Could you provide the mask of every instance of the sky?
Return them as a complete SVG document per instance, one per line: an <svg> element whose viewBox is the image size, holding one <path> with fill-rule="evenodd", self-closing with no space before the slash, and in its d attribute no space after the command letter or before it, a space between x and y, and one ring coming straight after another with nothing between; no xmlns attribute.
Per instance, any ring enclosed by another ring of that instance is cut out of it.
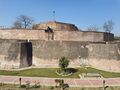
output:
<svg viewBox="0 0 120 90"><path fill-rule="evenodd" d="M113 33L116 35L120 36L120 0L0 0L0 26L4 26L8 27L12 26L17 17L21 15L25 15L31 17L34 21L34 23L39 23L41 22L52 21L54 18L53 10L54 12L55 10L55 20L61 22L70 23L74 24L79 28L83 30L85 30L89 27L94 25L98 26L100 31L103 31L103 28L102 28L105 21L112 20L114 23L114 30L112 30L112 34Z"/></svg>

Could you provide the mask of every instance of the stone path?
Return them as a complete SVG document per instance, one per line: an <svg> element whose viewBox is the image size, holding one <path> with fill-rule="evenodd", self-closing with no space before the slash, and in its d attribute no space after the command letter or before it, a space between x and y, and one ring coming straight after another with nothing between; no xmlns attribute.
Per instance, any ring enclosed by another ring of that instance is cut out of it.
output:
<svg viewBox="0 0 120 90"><path fill-rule="evenodd" d="M64 78L64 82L70 86L73 87L102 87L103 85L103 80L105 80L106 85L109 86L120 86L120 78L112 78L106 79L108 78L100 79L70 79ZM26 84L26 81L29 81L31 85L32 85L38 82L39 83L41 84L39 85L50 86L55 86L55 81L53 81L57 78L50 78L36 77L29 77L15 76L0 76L0 83L16 84L19 84L19 78L22 78L22 84Z"/></svg>

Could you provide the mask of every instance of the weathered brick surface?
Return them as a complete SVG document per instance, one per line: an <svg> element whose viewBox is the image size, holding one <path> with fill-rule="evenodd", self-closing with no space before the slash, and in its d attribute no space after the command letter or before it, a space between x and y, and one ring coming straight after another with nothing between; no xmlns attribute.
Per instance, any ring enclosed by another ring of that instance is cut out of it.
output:
<svg viewBox="0 0 120 90"><path fill-rule="evenodd" d="M69 32L71 31L55 31L55 35L54 38L55 40L59 40L63 41L61 40L66 41L87 41L96 42L100 42L104 41L104 34L102 33L92 32L88 32L74 31Z"/></svg>
<svg viewBox="0 0 120 90"><path fill-rule="evenodd" d="M38 58L45 59L43 60L47 59L51 59L49 60L54 59L58 59L62 57L63 56L69 57L69 59L74 59L79 57L80 56L84 58L87 58L88 56L88 50L85 46L88 44L86 43L79 42L69 41L62 41L64 42L56 41L32 41L33 47L33 55Z"/></svg>
<svg viewBox="0 0 120 90"><path fill-rule="evenodd" d="M70 61L70 67L78 67L82 64L85 64L90 65L96 68L105 70L114 71L119 71L120 69L120 48L120 44L101 44L97 43L95 44L91 44L86 42L70 41L54 41L36 40L32 40L30 41L32 44L32 53L33 57L32 60L32 64L36 66L37 67L58 67L58 60L63 56L67 57ZM12 40L0 40L0 68L2 69L19 68L22 63L24 63L24 66L27 66L28 63L23 58L24 62L22 62L21 61L21 51L22 49L26 50L26 48L25 47L21 48L21 43L26 41ZM22 54L24 58L25 57L26 59L26 54Z"/></svg>
<svg viewBox="0 0 120 90"><path fill-rule="evenodd" d="M78 31L78 28L73 24L65 23L53 21L49 21L51 22L46 22L34 25L33 28L34 29L39 29L39 30L43 29L47 29L49 27L54 30L60 30L65 31L63 30L74 31Z"/></svg>
<svg viewBox="0 0 120 90"><path fill-rule="evenodd" d="M89 50L89 57L92 58L103 59L107 59L112 60L110 59L120 60L119 47L118 48L119 44L91 44L88 46Z"/></svg>
<svg viewBox="0 0 120 90"><path fill-rule="evenodd" d="M15 68L19 68L20 60L20 47L19 43L16 43L16 40L0 40L0 69L4 69Z"/></svg>
<svg viewBox="0 0 120 90"><path fill-rule="evenodd" d="M102 42L106 40L104 37L105 34L101 32L90 32L74 31L63 31L55 30L53 34L53 35L53 40L60 41L83 41L98 42ZM29 40L48 40L48 38L52 38L52 37L49 36L49 33L46 33L45 30L0 30L0 39L14 39ZM114 37L113 38L112 34L108 34L109 37L111 37L111 41Z"/></svg>
<svg viewBox="0 0 120 90"><path fill-rule="evenodd" d="M101 59L95 58L97 59L93 58L89 58L89 63L92 67L103 70L114 72L120 72L120 60L110 59L111 60L107 59Z"/></svg>

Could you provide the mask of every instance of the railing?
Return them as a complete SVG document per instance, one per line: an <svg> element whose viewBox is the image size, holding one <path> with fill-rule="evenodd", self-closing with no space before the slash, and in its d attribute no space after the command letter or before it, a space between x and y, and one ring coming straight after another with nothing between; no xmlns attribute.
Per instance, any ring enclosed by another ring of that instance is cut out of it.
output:
<svg viewBox="0 0 120 90"><path fill-rule="evenodd" d="M21 29L28 30L33 30L30 28L25 28L27 29L23 28L16 28L3 26L0 26L0 30L16 30L14 29L21 30Z"/></svg>
<svg viewBox="0 0 120 90"><path fill-rule="evenodd" d="M11 27L1 26L0 25L0 30L2 30L13 29Z"/></svg>

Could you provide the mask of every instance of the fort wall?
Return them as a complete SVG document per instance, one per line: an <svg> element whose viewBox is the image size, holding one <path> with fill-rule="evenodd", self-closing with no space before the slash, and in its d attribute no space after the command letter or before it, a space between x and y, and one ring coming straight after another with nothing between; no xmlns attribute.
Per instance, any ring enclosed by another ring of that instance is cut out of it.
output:
<svg viewBox="0 0 120 90"><path fill-rule="evenodd" d="M111 71L120 71L120 65L119 67L120 61L120 44L118 43L112 44L108 44L90 43L86 42L70 41L54 41L36 40L31 40L28 42L26 42L26 40L21 41L19 40L2 40L1 38L0 43L0 68L3 69L7 69L25 67L30 65L28 64L38 67L58 67L58 63L59 59L60 58L64 56L68 58L70 61L70 67L78 67L81 65L89 65L99 69ZM29 60L30 56L32 59L32 61ZM31 47L31 51L27 51L30 50L30 46ZM30 52L32 52L31 53L27 53ZM28 56L30 54L29 58Z"/></svg>
<svg viewBox="0 0 120 90"><path fill-rule="evenodd" d="M42 31L34 30L35 31L31 30L0 30L0 39L16 39L20 40L18 39L23 40L37 40L37 39L41 40L45 40L46 36L45 38L45 33L42 29Z"/></svg>
<svg viewBox="0 0 120 90"><path fill-rule="evenodd" d="M112 60L110 59L120 60L119 47L118 48L119 44L112 44L108 43L106 44L90 44L89 47L89 58L96 58L103 59L107 59Z"/></svg>
<svg viewBox="0 0 120 90"><path fill-rule="evenodd" d="M88 48L89 48L89 64L94 67L100 69L110 71L116 72L114 71L119 72L120 70L120 47L119 49L120 44L119 43L115 43L113 44L90 44Z"/></svg>
<svg viewBox="0 0 120 90"><path fill-rule="evenodd" d="M29 62L26 60L29 60L27 57L27 53L28 54L26 50L27 48L26 49L26 44L23 43L25 42L20 42L17 40L4 40L6 39L2 40L0 38L0 69L16 69L25 67L29 66L30 61Z"/></svg>
<svg viewBox="0 0 120 90"><path fill-rule="evenodd" d="M90 32L84 32L78 31L80 32L76 31L70 31L72 32L66 31L56 31L55 34L54 38L56 39L54 40L70 41L84 41L97 42L103 42L104 40L104 33Z"/></svg>
<svg viewBox="0 0 120 90"><path fill-rule="evenodd" d="M70 67L79 67L81 65L89 65L99 69L110 71L114 71L119 72L120 70L120 65L119 67L120 61L120 52L119 44L93 44L84 42L68 41L61 41L63 42L57 41L34 41L33 44L33 63L35 66L42 67L58 67L58 62L60 57L65 56L70 60Z"/></svg>
<svg viewBox="0 0 120 90"><path fill-rule="evenodd" d="M107 41L107 39L108 37L110 41L114 39L114 35L110 33L106 35L104 34L106 33L100 32L93 32L77 31L62 31L54 30L54 32L52 33L48 33L44 31L46 30L0 30L0 39L14 39L29 40L49 40L64 41L83 41L98 42L102 42Z"/></svg>
<svg viewBox="0 0 120 90"><path fill-rule="evenodd" d="M71 61L72 63L73 61L72 65L76 66L76 64L74 63L78 62L79 62L79 55L80 55L84 58L87 58L88 56L88 51L87 49L83 49L84 46L88 44L87 43L77 42L63 41L65 42L59 41L32 41L33 45L33 65L40 67L58 67L58 62L60 58L64 56L70 59ZM78 66L81 64L78 63L77 67Z"/></svg>
<svg viewBox="0 0 120 90"><path fill-rule="evenodd" d="M16 44L16 40L0 40L0 69L4 69L15 68L19 68L20 62L20 46L17 42Z"/></svg>
<svg viewBox="0 0 120 90"><path fill-rule="evenodd" d="M17 69L31 66L38 67L45 67L43 68L50 67L58 67L58 63L60 58L64 56L68 58L70 60L70 64L69 67L80 67L80 65L88 65L99 69L111 71L120 71L120 43L113 42L111 43L110 41L114 40L114 34L110 33L101 32L93 31L81 31L73 24L59 22L53 21L49 21L51 22L48 22L37 24L31 28L35 30L14 29L0 30L0 69ZM109 41L109 42L107 42L105 41Z"/></svg>

